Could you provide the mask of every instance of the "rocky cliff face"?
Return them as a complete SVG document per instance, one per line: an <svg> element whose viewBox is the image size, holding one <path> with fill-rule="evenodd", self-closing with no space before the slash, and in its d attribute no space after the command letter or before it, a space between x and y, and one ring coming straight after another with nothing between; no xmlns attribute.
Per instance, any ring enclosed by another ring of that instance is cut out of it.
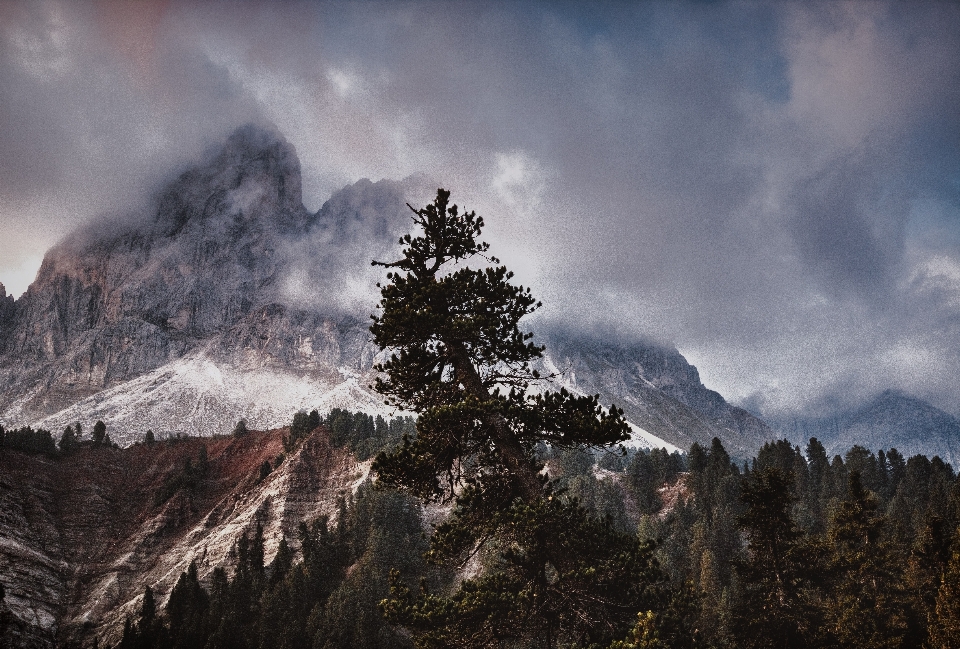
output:
<svg viewBox="0 0 960 649"><path fill-rule="evenodd" d="M270 563L282 537L296 549L298 524L325 514L335 518L337 498L356 489L370 470L343 450L331 447L325 432L318 430L261 481L259 469L265 460L276 466L278 455L283 452L282 429L233 438L175 440L123 449L82 447L74 455L54 460L8 451L0 452L0 575L7 591L0 615L7 614L8 623L0 633L0 646L45 648L71 641L89 641L93 635L112 643L118 640L125 616L137 614L145 585L151 585L161 607L180 574L196 558L201 579L220 566L232 569L231 549L242 533L252 534L257 524L264 526L266 561ZM197 463L201 446L206 447L210 467L196 491L178 491L159 505L154 498L166 480L181 470L188 458Z"/></svg>
<svg viewBox="0 0 960 649"><path fill-rule="evenodd" d="M17 303L3 293L0 303L0 418L7 423L29 423L62 410L84 399L190 355L208 352L218 361L243 366L281 366L286 369L330 372L344 364L369 363L373 353L362 351L357 318L345 317L337 302L322 293L342 288L330 278L343 266L352 246L359 247L357 230L373 231L365 240L376 250L385 240L395 242L397 215L403 204L400 184L362 181L336 195L316 214L308 214L301 203L299 163L293 148L274 133L247 126L237 131L221 150L169 183L157 196L151 212L85 228L47 253L35 282Z"/></svg>

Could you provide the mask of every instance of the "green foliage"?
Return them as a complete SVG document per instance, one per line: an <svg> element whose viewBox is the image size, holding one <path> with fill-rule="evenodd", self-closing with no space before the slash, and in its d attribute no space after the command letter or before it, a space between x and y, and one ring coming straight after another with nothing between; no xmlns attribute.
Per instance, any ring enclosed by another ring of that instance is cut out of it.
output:
<svg viewBox="0 0 960 649"><path fill-rule="evenodd" d="M813 544L805 543L804 535L790 515L794 480L793 472L782 468L793 464L788 444L779 459L752 473L742 484L741 498L747 509L738 521L748 540L746 559L737 562L738 574L743 584L742 596L733 613L733 633L743 647L808 647L817 645L820 627L811 583L817 572L822 549ZM761 455L755 464L761 464Z"/></svg>
<svg viewBox="0 0 960 649"><path fill-rule="evenodd" d="M418 645L426 646L477 647L495 646L498 642L542 638L547 644L577 642L589 643L609 639L628 628L637 610L661 604L660 594L654 586L661 576L652 558L653 544L615 531L610 525L598 522L576 504L550 497L529 505L517 501L500 515L496 569L462 583L460 589L451 597L436 596L423 589L415 596L398 580L394 580L391 599L383 603L385 614L392 623L418 630ZM451 545L457 546L462 529L454 523L439 525L427 558L435 559Z"/></svg>
<svg viewBox="0 0 960 649"><path fill-rule="evenodd" d="M934 606L930 613L930 636L929 645L931 649L957 649L960 645L960 526L953 535L949 560L942 578L936 597Z"/></svg>
<svg viewBox="0 0 960 649"><path fill-rule="evenodd" d="M417 502L400 492L365 485L340 499L335 516L301 525L296 543L283 538L271 564L265 566L263 530L252 529L235 544L232 570L216 569L201 584L194 564L181 575L162 613L145 593L140 615L128 621L120 647L167 649L171 647L314 649L428 647L536 647L550 645L596 649L727 647L891 647L944 649L958 646L960 566L960 485L949 466L919 456L899 462L895 451L874 454L878 469L887 473L887 489L899 493L885 509L883 496L867 489L846 463L871 462L861 450L830 464L811 439L806 488L785 470L798 450L784 443L773 443L751 463L754 469L742 476L719 442L688 455L692 467L664 468L664 483L686 495L669 507L639 516L641 534L660 539L655 547L618 531L611 517L606 523L587 514L589 503L571 498L574 490L593 498L604 485L623 484L629 501L629 469L640 454L672 462L668 454L636 452L623 469L598 481L583 455L570 454L562 461L572 479L565 494L545 486L546 497L530 505L516 498L507 509L489 511L495 522L477 517L478 528L497 531L479 547L460 518L472 510L462 507L427 540ZM907 542L901 542L889 512L895 502L917 531ZM800 523L814 508L814 498L827 516L821 532ZM483 569L471 579L456 578L464 564L447 560L453 555ZM848 481L840 498L817 487L834 483L840 474ZM418 631L415 638L393 628L390 622ZM552 464L558 454L543 447L539 453ZM575 557L562 564L551 557Z"/></svg>
<svg viewBox="0 0 960 649"><path fill-rule="evenodd" d="M628 464L626 470L628 487L638 510L642 514L653 514L658 512L662 505L658 490L666 484L674 483L684 467L684 461L679 453L670 454L664 449L653 449L648 452L641 450L635 453Z"/></svg>
<svg viewBox="0 0 960 649"><path fill-rule="evenodd" d="M271 566L264 566L264 537L261 525L238 539L232 553L237 562L231 578L221 567L212 572L208 589L201 584L195 561L179 578L170 595L162 616L158 615L151 591L147 591L137 623L128 620L120 646L125 649L159 649L203 647L210 649L334 649L410 647L409 642L394 632L380 615L377 604L389 594L389 567L398 566L405 579L425 579L438 585L449 581L449 576L440 581L428 574L421 554L426 548L418 507L406 497L394 492L374 490L367 486L360 489L355 500L341 500L337 524L331 527L326 517L300 526L301 562L283 538Z"/></svg>
<svg viewBox="0 0 960 649"><path fill-rule="evenodd" d="M831 573L835 576L830 585L826 613L828 631L844 646L861 647L902 647L908 635L909 599L903 585L903 564L896 561L894 549L885 537L885 520L879 511L876 496L863 487L859 472L853 470L849 475L849 497L840 504L832 518L828 536L833 551L831 557Z"/></svg>
<svg viewBox="0 0 960 649"><path fill-rule="evenodd" d="M302 410L295 413L293 420L289 428L289 435L285 442L285 447L289 450L293 449L299 441L307 436L320 425L321 419L317 411L313 410L309 414Z"/></svg>
<svg viewBox="0 0 960 649"><path fill-rule="evenodd" d="M614 445L630 437L627 425L617 407L602 408L596 397L575 395L565 391L535 393L527 389L539 376L530 365L543 351L520 326L520 320L540 306L525 287L511 285L512 273L487 254L490 246L478 240L484 220L449 203L449 192L440 188L433 203L419 210L410 207L421 236L404 235L402 259L389 263L373 262L391 269L381 290L380 315L374 317L370 330L380 348L391 350L391 357L380 365L375 387L392 405L418 413L415 435L405 434L398 448L377 454L374 466L381 482L426 500L455 503L454 514L435 531L427 558L436 563L459 562L477 551L487 557L487 567L477 577L465 580L451 596L434 595L422 588L416 596L396 580L384 610L390 620L412 632L419 646L484 646L507 639L520 644L540 637L548 648L559 642L607 642L627 630L650 596L649 590L659 577L650 546L592 516L577 499L563 495L562 485L545 483L535 449L543 443L560 452L559 465L566 463L567 479L577 480L594 460L582 450ZM479 257L494 266L476 269L467 263Z"/></svg>

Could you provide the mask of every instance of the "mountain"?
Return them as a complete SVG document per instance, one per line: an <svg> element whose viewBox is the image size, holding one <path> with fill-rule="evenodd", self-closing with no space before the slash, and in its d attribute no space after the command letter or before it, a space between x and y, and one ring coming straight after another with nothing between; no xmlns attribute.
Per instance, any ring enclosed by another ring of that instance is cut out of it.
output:
<svg viewBox="0 0 960 649"><path fill-rule="evenodd" d="M810 419L796 419L782 423L778 428L795 441L802 443L813 437L820 439L830 453L843 453L854 445L861 445L873 451L895 448L906 457L914 455L938 456L955 467L960 466L960 420L922 400L897 391L890 390L882 393L861 407L828 418Z"/></svg>
<svg viewBox="0 0 960 649"><path fill-rule="evenodd" d="M377 354L367 330L375 272L368 260L395 256L397 240L409 227L405 197L420 188L415 181L360 181L337 192L313 215L302 206L299 162L294 148L273 130L248 125L236 131L222 146L166 184L155 196L148 210L84 227L48 251L35 281L20 299L0 297L0 421L7 427L32 423L59 433L67 424L104 420L113 439L124 445L140 440L149 427L161 436L227 433L241 417L260 430L281 426L299 409L340 407L387 415L392 413L369 388ZM697 371L676 350L661 344L558 331L548 335L544 370L572 390L600 395L603 402L623 407L635 429L634 445L686 450L694 440L708 446L715 435L737 455L746 455L773 435L764 423L701 385Z"/></svg>
<svg viewBox="0 0 960 649"><path fill-rule="evenodd" d="M282 417L260 415L255 408L248 414L264 429L288 421L291 410L317 403L318 398L371 366L375 350L368 345L365 314L346 313L338 307L348 278L340 270L358 245L365 244L376 253L400 234L388 227L399 222L403 188L398 183L362 181L336 194L317 214L308 214L301 204L299 165L293 148L274 133L248 126L234 133L224 147L168 184L157 196L151 213L80 230L47 253L35 282L20 300L2 299L0 337L0 420L7 424L40 423L57 431L69 420L105 419L122 442L130 443L152 425L167 432L211 433L228 431L243 412L244 392L235 400L218 398L219 378L244 372L243 389L277 396L270 388L291 379L280 402ZM325 309L305 301L301 285L314 287L316 303L326 299ZM115 398L127 382L138 379L123 398Z"/></svg>
<svg viewBox="0 0 960 649"><path fill-rule="evenodd" d="M733 456L747 457L775 435L766 424L750 413L727 403L719 393L708 389L701 383L698 371L674 348L649 340L625 341L611 335L601 336L581 334L568 330L550 332L544 339L547 349L542 371L556 375L558 384L583 394L599 394L604 405L612 403L621 408L639 436L653 436L668 443L668 450L679 449L685 452L695 441L708 447L713 437L719 437Z"/></svg>

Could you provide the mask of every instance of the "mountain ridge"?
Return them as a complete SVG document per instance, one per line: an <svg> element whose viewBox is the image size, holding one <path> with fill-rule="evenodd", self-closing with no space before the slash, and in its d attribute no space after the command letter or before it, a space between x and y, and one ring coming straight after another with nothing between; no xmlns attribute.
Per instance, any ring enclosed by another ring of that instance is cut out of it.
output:
<svg viewBox="0 0 960 649"><path fill-rule="evenodd" d="M2 606L16 618L3 632L21 647L50 647L88 639L92 632L111 645L117 641L126 615L135 616L146 584L154 588L161 607L179 575L196 558L202 579L219 566L232 569L231 551L238 538L261 524L264 530L266 563L271 561L282 537L296 549L298 524L321 516L336 517L338 497L353 492L367 476L369 463L361 464L347 450L331 446L327 432L320 428L294 449L284 447L287 428L270 431L251 431L241 437L178 438L119 449L86 445L57 460L16 452L0 452L0 571L8 588ZM202 447L208 467L194 489L178 489L165 499L157 495L190 460L199 466ZM273 469L263 477L264 461Z"/></svg>
<svg viewBox="0 0 960 649"><path fill-rule="evenodd" d="M295 149L274 131L247 125L159 190L152 208L113 227L87 226L49 251L36 278L22 298L0 304L7 323L0 344L0 421L14 425L39 422L57 432L73 421L105 420L114 439L127 445L140 438L147 427L182 434L225 433L243 416L260 429L280 426L295 410L331 404L350 408L342 393L352 394L354 408L389 415L370 389L377 350L371 343L362 311L377 276L367 260L394 255L398 238L410 227L405 204L415 181L359 181L334 193L313 215L302 206L300 168ZM751 451L772 434L759 419L732 407L700 383L698 373L674 348L554 333L548 342L548 361L575 371L558 382L624 407L642 432L635 442L687 449L694 440L707 445L715 435L740 455ZM216 375L240 385L245 372L252 388L218 396Z"/></svg>
<svg viewBox="0 0 960 649"><path fill-rule="evenodd" d="M775 429L796 443L804 443L811 437L818 437L829 453L838 453L857 444L873 450L895 448L906 457L918 454L931 457L937 456L956 467L960 465L960 419L918 398L897 390L885 390L859 407L848 409L830 417L814 418L795 417L774 422Z"/></svg>

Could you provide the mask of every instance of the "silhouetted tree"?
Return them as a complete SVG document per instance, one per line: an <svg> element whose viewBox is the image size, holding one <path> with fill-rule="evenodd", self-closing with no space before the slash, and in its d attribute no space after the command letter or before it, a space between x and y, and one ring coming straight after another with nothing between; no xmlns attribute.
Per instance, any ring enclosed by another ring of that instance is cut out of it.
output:
<svg viewBox="0 0 960 649"><path fill-rule="evenodd" d="M73 428L67 425L64 430L59 441L58 446L61 452L66 455L73 451L77 444L77 440Z"/></svg>
<svg viewBox="0 0 960 649"><path fill-rule="evenodd" d="M245 419L240 419L236 424L234 428L232 433L234 437L241 437L247 434L248 430L247 423Z"/></svg>
<svg viewBox="0 0 960 649"><path fill-rule="evenodd" d="M464 582L451 598L421 593L415 596L395 579L392 599L384 606L389 620L410 629L422 642L463 646L484 646L508 638L542 638L546 646L572 641L595 641L625 632L646 600L648 586L658 578L650 546L591 517L576 501L560 497L542 479L533 448L542 440L557 449L609 446L629 438L629 430L618 408L602 409L595 397L580 397L564 391L529 395L525 388L538 377L529 364L543 353L519 327L520 319L540 306L526 288L511 285L512 274L505 267L471 268L465 262L479 258L498 264L479 237L484 220L449 203L449 192L440 189L433 203L422 209L410 208L423 235L402 237L402 259L391 263L373 262L390 269L371 331L378 346L393 352L377 369L376 389L393 405L419 413L415 437L405 437L399 449L379 454L374 464L381 482L428 500L455 500L454 514L433 534L429 556L432 561L456 560L494 540L499 549L497 568Z"/></svg>
<svg viewBox="0 0 960 649"><path fill-rule="evenodd" d="M95 424L93 430L92 437L94 444L98 446L103 444L105 440L106 432L106 426L102 420L98 420Z"/></svg>

